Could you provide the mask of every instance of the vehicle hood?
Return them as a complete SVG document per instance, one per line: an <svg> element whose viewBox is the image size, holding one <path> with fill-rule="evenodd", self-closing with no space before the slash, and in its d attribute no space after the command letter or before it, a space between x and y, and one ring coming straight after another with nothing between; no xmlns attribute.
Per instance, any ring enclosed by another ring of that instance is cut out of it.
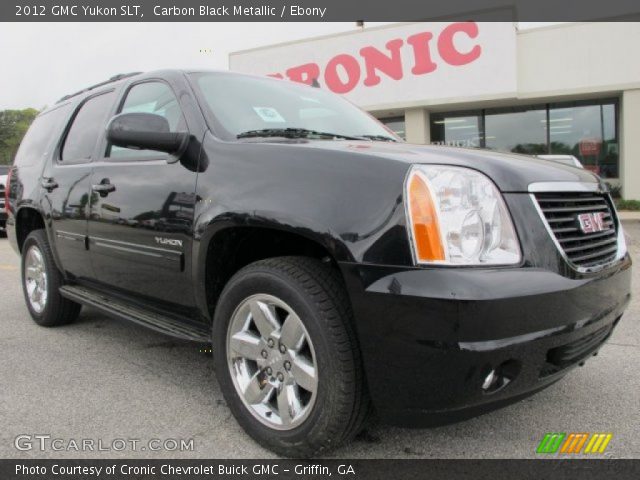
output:
<svg viewBox="0 0 640 480"><path fill-rule="evenodd" d="M326 154L338 155L344 153L380 158L408 164L437 164L459 166L476 169L491 178L502 192L527 192L530 184L538 182L576 182L601 183L599 177L589 171L547 160L526 155L502 153L488 150L470 149L429 145L418 145L403 143L327 140L297 140L283 143L295 148L325 149Z"/></svg>

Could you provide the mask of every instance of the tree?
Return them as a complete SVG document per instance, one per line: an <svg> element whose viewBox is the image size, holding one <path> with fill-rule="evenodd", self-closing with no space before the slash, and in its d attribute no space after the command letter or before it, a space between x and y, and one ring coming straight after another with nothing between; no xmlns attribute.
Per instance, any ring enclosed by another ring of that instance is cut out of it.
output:
<svg viewBox="0 0 640 480"><path fill-rule="evenodd" d="M6 110L0 111L0 164L10 164L12 163L21 141L30 125L38 114L38 110L31 108L20 110Z"/></svg>

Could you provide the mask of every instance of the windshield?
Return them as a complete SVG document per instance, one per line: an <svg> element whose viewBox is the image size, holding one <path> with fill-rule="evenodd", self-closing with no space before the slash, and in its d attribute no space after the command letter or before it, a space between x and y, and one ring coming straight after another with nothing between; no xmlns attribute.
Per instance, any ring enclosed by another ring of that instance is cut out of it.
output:
<svg viewBox="0 0 640 480"><path fill-rule="evenodd" d="M298 135L303 136L319 132L318 138L332 139L353 138L372 140L388 140L399 141L397 137L376 120L369 115L342 98L321 89L293 83L288 81L224 73L198 73L191 75L203 99L218 127L222 128L223 137L230 139L261 136L258 132L265 130L265 136L277 136L278 131L293 129L298 130ZM289 130L281 136L291 136L293 130Z"/></svg>
<svg viewBox="0 0 640 480"><path fill-rule="evenodd" d="M7 165L0 165L0 176L2 176L7 175L9 170L9 166Z"/></svg>

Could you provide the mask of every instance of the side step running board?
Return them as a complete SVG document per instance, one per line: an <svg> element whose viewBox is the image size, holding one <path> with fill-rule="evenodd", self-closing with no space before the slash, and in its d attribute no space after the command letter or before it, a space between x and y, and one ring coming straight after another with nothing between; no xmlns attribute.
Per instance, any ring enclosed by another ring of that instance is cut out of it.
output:
<svg viewBox="0 0 640 480"><path fill-rule="evenodd" d="M74 285L68 285L60 288L60 293L63 297L81 304L94 307L109 315L122 319L129 320L149 328L174 337L205 343L210 343L211 339L209 330L205 325L183 322L177 319L159 314L106 295L85 287Z"/></svg>

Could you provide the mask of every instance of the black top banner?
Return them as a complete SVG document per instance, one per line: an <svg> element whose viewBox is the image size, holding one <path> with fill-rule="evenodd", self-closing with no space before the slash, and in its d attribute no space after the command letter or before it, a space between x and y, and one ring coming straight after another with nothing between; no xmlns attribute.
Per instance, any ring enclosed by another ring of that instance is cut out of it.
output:
<svg viewBox="0 0 640 480"><path fill-rule="evenodd" d="M372 0L366 1L320 0L116 0L3 0L0 4L0 22L158 22L179 21L183 22L312 21L454 21L529 21L533 22L560 21L640 21L640 3L636 0L502 0Z"/></svg>

